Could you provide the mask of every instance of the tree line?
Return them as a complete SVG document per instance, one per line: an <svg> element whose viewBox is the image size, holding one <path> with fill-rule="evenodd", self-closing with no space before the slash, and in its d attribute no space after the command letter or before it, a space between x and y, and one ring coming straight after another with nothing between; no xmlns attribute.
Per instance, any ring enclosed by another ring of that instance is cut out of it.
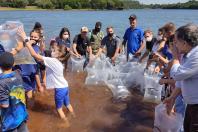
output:
<svg viewBox="0 0 198 132"><path fill-rule="evenodd" d="M136 8L140 8L141 6L141 5L138 1L130 0L0 0L0 6L11 7L20 8L24 8L27 6L37 6L44 9L63 9L67 10L74 9L119 9Z"/></svg>
<svg viewBox="0 0 198 132"><path fill-rule="evenodd" d="M7 7L24 8L27 6L37 6L44 9L63 9L67 10L76 9L101 9L99 10L108 9L110 10L115 9L141 9L145 8L158 9L156 8L165 9L198 9L198 1L196 0L191 0L185 3L167 4L152 4L148 5L142 4L137 0L0 0L0 6Z"/></svg>

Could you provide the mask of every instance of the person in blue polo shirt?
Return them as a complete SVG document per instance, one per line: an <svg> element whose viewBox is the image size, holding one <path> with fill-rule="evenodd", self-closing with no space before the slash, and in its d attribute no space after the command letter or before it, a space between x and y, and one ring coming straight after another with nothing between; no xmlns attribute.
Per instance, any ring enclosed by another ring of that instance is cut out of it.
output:
<svg viewBox="0 0 198 132"><path fill-rule="evenodd" d="M135 57L139 57L141 55L141 51L144 49L145 45L143 42L144 37L144 33L142 29L138 27L137 26L137 19L136 14L135 16L134 14L129 17L130 25L130 26L126 31L123 38L124 39L122 44L123 44L124 47L127 46L127 61L130 53L131 54L135 56Z"/></svg>

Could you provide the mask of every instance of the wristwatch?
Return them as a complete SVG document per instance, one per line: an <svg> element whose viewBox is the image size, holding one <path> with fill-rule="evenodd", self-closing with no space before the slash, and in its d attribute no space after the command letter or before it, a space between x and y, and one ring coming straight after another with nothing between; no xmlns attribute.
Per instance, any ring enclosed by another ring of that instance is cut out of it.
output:
<svg viewBox="0 0 198 132"><path fill-rule="evenodd" d="M24 48L25 47L27 42L29 42L29 40L30 39L26 38L23 43Z"/></svg>
<svg viewBox="0 0 198 132"><path fill-rule="evenodd" d="M29 42L29 39L27 37L24 41L25 43Z"/></svg>

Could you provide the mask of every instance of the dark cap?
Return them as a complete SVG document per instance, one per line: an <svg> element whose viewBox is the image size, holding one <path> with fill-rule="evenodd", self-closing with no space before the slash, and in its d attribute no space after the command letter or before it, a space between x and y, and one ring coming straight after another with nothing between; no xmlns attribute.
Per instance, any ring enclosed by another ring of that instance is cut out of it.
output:
<svg viewBox="0 0 198 132"><path fill-rule="evenodd" d="M14 59L13 54L12 54L8 52L5 52L1 54L0 57L0 67L8 69L13 67L14 63Z"/></svg>
<svg viewBox="0 0 198 132"><path fill-rule="evenodd" d="M131 14L133 15L130 15L129 19L135 20L136 18L137 20L137 16L135 14Z"/></svg>

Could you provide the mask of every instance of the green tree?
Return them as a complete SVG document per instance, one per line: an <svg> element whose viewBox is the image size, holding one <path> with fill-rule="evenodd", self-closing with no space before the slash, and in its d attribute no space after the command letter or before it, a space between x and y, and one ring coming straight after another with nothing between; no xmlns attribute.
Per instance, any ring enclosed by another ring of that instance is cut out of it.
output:
<svg viewBox="0 0 198 132"><path fill-rule="evenodd" d="M38 7L45 9L53 9L54 7L53 3L49 0L36 0L36 2L35 2Z"/></svg>
<svg viewBox="0 0 198 132"><path fill-rule="evenodd" d="M69 5L65 5L64 10L72 10L72 9Z"/></svg>

